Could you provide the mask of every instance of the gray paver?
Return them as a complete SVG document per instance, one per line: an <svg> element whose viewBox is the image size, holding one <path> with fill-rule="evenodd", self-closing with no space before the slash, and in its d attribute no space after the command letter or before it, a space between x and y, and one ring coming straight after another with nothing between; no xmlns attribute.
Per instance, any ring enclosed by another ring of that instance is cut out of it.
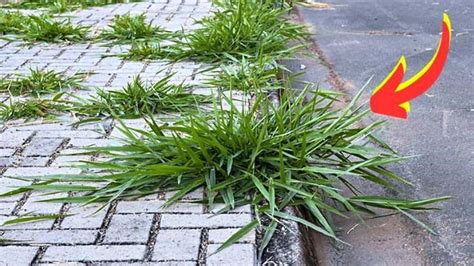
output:
<svg viewBox="0 0 474 266"><path fill-rule="evenodd" d="M114 215L107 230L105 238L103 243L147 243L149 234L153 219L153 215L147 214L136 214L134 215Z"/></svg>
<svg viewBox="0 0 474 266"><path fill-rule="evenodd" d="M254 245L250 244L235 244L226 249L207 258L207 265L233 265L237 266L246 265L254 265L255 263ZM212 254L218 249L220 245L216 244L210 244L208 247L208 254Z"/></svg>
<svg viewBox="0 0 474 266"><path fill-rule="evenodd" d="M37 251L38 251L38 247L30 247L10 246L0 246L0 264L5 265L27 265L31 263L36 255Z"/></svg>
<svg viewBox="0 0 474 266"><path fill-rule="evenodd" d="M117 213L202 213L203 209L203 205L194 203L179 202L168 207L162 208L166 201L158 200L153 201L123 201L118 204L117 209Z"/></svg>
<svg viewBox="0 0 474 266"><path fill-rule="evenodd" d="M42 261L58 262L77 261L117 261L138 260L142 259L145 253L146 245L102 245L100 246L55 246L49 247L46 251Z"/></svg>
<svg viewBox="0 0 474 266"><path fill-rule="evenodd" d="M26 241L32 244L91 244L96 240L97 230L6 230L3 235L4 238L11 239L19 241Z"/></svg>
<svg viewBox="0 0 474 266"><path fill-rule="evenodd" d="M197 260L200 242L201 232L200 230L163 230L158 233L153 254L153 260Z"/></svg>
<svg viewBox="0 0 474 266"><path fill-rule="evenodd" d="M182 228L205 227L211 228L226 227L239 227L247 225L251 220L251 214L229 214L211 215L201 214L203 215L195 214L184 215L174 214L162 214L161 225L162 227L177 228Z"/></svg>
<svg viewBox="0 0 474 266"><path fill-rule="evenodd" d="M27 146L23 152L23 155L28 156L50 156L55 153L55 152L59 146L60 146L63 141L63 139L49 139L41 138L37 135L32 139L30 144Z"/></svg>

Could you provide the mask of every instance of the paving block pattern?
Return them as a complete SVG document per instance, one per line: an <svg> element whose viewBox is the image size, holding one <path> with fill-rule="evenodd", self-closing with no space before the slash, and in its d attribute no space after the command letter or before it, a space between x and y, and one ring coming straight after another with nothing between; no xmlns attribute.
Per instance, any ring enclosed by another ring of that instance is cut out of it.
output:
<svg viewBox="0 0 474 266"><path fill-rule="evenodd" d="M209 210L206 206L189 202L189 200L202 199L205 191L199 190L190 194L182 201L168 208L162 208L164 203L174 193L163 193L134 201L119 201L100 209L100 204L84 207L75 204L45 203L38 201L65 194L49 195L28 192L10 197L0 198L0 224L23 215L37 215L74 214L66 217L8 226L0 226L0 237L20 242L0 242L0 265L58 264L63 265L121 265L125 264L176 265L256 265L256 233L252 232L236 245L225 252L209 256L224 241L252 219L250 208L241 208L228 214L214 215L214 210ZM138 75L150 82L159 79L168 73L176 73L171 82L191 84L193 93L211 95L214 91L199 84L204 77L196 72L208 66L188 61L171 64L163 61L129 62L113 56L107 57L102 56L127 51L128 45L106 46L99 43L91 43L67 45L57 44L37 44L29 47L18 41L0 40L0 78L22 73L28 73L30 68L63 71L70 74L80 71L90 73L83 83L89 90L72 89L73 93L82 96L93 95L96 87L112 90L121 88ZM56 121L12 121L0 126L0 194L20 186L28 185L36 181L31 176L78 174L82 171L74 166L81 160L89 160L95 157L76 154L86 147L93 146L120 145L121 134L113 121L108 120L92 124L73 126L74 118L65 116ZM116 15L145 13L150 22L170 30L194 30L197 26L193 21L209 15L212 5L209 0L159 0L125 4L118 4L75 11L64 15L70 17L73 23L92 26L95 35L102 30ZM147 128L143 120L124 120L125 124L137 128ZM0 101L8 101L8 95L0 95Z"/></svg>

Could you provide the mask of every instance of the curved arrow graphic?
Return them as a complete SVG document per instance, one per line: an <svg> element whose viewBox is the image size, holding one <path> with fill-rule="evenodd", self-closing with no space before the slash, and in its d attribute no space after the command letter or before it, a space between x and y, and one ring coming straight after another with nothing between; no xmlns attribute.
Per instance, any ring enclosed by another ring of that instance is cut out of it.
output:
<svg viewBox="0 0 474 266"><path fill-rule="evenodd" d="M440 42L434 55L427 65L415 75L406 81L402 82L406 69L406 58L402 56L397 64L391 72L376 88L373 92L370 101L371 110L375 113L406 119L407 114L410 110L410 106L409 101L417 97L427 91L435 82L441 73L448 55L451 39L451 23L448 15L444 12L443 16L442 33Z"/></svg>

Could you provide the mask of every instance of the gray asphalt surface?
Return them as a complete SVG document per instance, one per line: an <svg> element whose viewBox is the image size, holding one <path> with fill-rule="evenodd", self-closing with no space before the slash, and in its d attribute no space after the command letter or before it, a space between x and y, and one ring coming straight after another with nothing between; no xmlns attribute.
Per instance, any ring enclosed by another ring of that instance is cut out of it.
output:
<svg viewBox="0 0 474 266"><path fill-rule="evenodd" d="M442 204L443 210L418 217L439 232L439 236L430 235L406 219L395 217L371 221L366 225L358 226L357 221L339 222L342 238L353 244L352 247L331 248L320 251L320 264L378 265L403 265L452 263L474 265L474 83L473 79L474 59L474 0L333 0L329 2L332 8L319 10L299 7L299 11L305 22L311 25L316 45L323 59L322 64L313 64L305 59L292 64L293 69L298 68L301 63L308 64L306 77L325 86L333 86L353 96L372 75L373 80L364 94L363 100L369 101L371 91L390 71L402 55L406 55L408 70L405 79L421 69L430 60L439 42L443 12L447 11L450 16L453 28L453 37L449 57L442 74L435 85L425 94L410 102L412 111L406 121L375 115L370 119L385 119L389 121L381 136L402 154L419 156L393 168L399 173L414 183L415 187L409 190L408 196L415 198L449 195L453 197L449 202ZM321 81L321 73L325 73L325 79Z"/></svg>

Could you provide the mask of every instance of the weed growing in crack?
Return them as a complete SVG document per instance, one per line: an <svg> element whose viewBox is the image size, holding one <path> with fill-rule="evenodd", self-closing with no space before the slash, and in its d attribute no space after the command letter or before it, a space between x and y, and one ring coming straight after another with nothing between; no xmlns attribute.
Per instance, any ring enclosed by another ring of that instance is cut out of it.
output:
<svg viewBox="0 0 474 266"><path fill-rule="evenodd" d="M0 34L17 34L21 32L21 31L24 27L24 25L28 23L29 19L29 17L22 14L23 13L17 12L5 12L1 10L0 11Z"/></svg>
<svg viewBox="0 0 474 266"><path fill-rule="evenodd" d="M280 71L284 70L284 67L279 64L270 57L264 56L260 56L255 60L250 60L245 57L238 59L227 54L230 63L223 65L218 69L219 73L206 81L206 84L218 88L230 90L236 90L248 92L253 92L265 90L271 91L278 87L278 75Z"/></svg>
<svg viewBox="0 0 474 266"><path fill-rule="evenodd" d="M68 19L62 20L58 20L46 15L39 16L30 16L29 21L21 31L20 37L27 42L38 42L36 41L53 43L66 42L82 42L87 40L88 29L91 27L74 25Z"/></svg>
<svg viewBox="0 0 474 266"><path fill-rule="evenodd" d="M132 45L128 52L118 55L121 57L128 60L134 60L139 61L143 60L164 59L169 59L177 57L177 52L172 45L163 46L159 44L151 42L137 42L132 44Z"/></svg>
<svg viewBox="0 0 474 266"><path fill-rule="evenodd" d="M255 219L239 230L219 247L219 251L229 246L260 225L265 228L260 251L264 249L275 231L277 224L287 220L294 221L332 238L337 239L329 216L334 215L345 217L347 213L358 215L365 213L373 214L376 208L390 209L401 213L427 227L407 212L433 209L427 205L448 199L444 197L422 200L408 200L361 194L355 184L361 182L371 183L387 189L394 189L396 184L411 184L387 169L385 165L403 160L372 135L381 122L363 126L357 124L369 111L355 106L355 100L344 110L332 110L337 94L320 90L314 91L312 99L304 100L307 90L296 96L291 88L284 87L278 107L268 100L265 94L257 94L253 108L240 108L231 98L224 98L229 108L225 109L217 102L210 113L190 113L182 120L173 124L159 122L151 118L147 119L151 130L137 130L122 128L127 144L117 147L92 147L89 152L102 154L111 159L105 162L91 162L85 166L95 174L72 176L54 176L41 178L44 184L22 188L21 193L26 190L75 191L75 187L66 185L55 186L55 182L85 182L98 184L80 188L84 195L46 200L50 202L77 202L81 203L110 202L116 199L140 197L162 191L177 191L166 203L167 207L196 189L204 187L207 191L205 200L212 210L215 203L225 203L224 207L219 213L250 204L255 212ZM300 208L310 213L315 222L291 215L284 211L288 207ZM271 223L267 225L261 223L261 216L267 217ZM367 139L379 143L380 149L367 143ZM340 187L346 187L351 193L343 193Z"/></svg>
<svg viewBox="0 0 474 266"><path fill-rule="evenodd" d="M0 121L6 121L14 119L26 119L26 121L32 120L38 118L52 119L61 113L67 111L70 107L68 104L60 99L63 95L63 93L59 93L50 99L43 99L39 98L14 100L10 99L8 103L0 103Z"/></svg>
<svg viewBox="0 0 474 266"><path fill-rule="evenodd" d="M251 0L241 0L239 1L225 1L215 3L220 7L219 11L215 12L212 16L204 18L196 23L202 27L190 33L183 33L183 40L177 40L175 47L179 52L180 56L174 59L194 58L202 61L219 61L227 59L226 54L236 57L240 57L245 56L251 58L255 57L262 52L276 59L287 57L301 46L296 46L288 48L290 41L298 40L303 41L304 34L303 26L294 24L290 22L283 17L289 10L282 8L277 9L273 8L273 2L269 1Z"/></svg>
<svg viewBox="0 0 474 266"><path fill-rule="evenodd" d="M62 73L51 70L49 71L42 71L38 69L30 69L29 75L17 75L13 78L0 79L0 92L4 93L8 93L14 96L22 96L26 95L39 97L40 95L54 93L67 89L76 88L84 88L80 83L85 77L85 74L81 73L77 73L71 76L67 76Z"/></svg>
<svg viewBox="0 0 474 266"><path fill-rule="evenodd" d="M138 76L130 83L121 90L115 91L110 91L98 90L98 95L90 99L79 99L73 110L74 112L89 116L111 116L125 118L135 118L142 117L147 114L174 112L180 112L196 110L199 105L212 102L211 97L200 95L194 95L186 91L186 86L170 84L171 75L168 75L157 82L150 85L145 84Z"/></svg>
<svg viewBox="0 0 474 266"><path fill-rule="evenodd" d="M25 0L18 3L11 3L3 5L0 5L0 7L7 8L26 9L30 9L47 8L53 13L62 13L82 8L86 8L96 6L103 6L113 4L121 3L125 3L142 2L142 0Z"/></svg>
<svg viewBox="0 0 474 266"><path fill-rule="evenodd" d="M151 22L147 23L145 14L134 16L128 15L116 16L115 17L109 27L111 27L100 34L99 38L105 40L111 40L122 43L137 41L142 40L150 40L159 41L171 37L172 33L165 30L158 26L153 26Z"/></svg>

